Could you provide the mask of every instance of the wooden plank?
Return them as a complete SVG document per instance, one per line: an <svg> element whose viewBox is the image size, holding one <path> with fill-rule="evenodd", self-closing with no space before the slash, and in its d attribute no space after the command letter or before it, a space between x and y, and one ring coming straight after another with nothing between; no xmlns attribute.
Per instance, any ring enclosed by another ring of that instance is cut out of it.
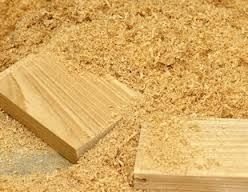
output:
<svg viewBox="0 0 248 192"><path fill-rule="evenodd" d="M218 191L243 192L248 191L248 120L234 119L203 119L199 120L190 121L188 125L196 125L199 129L189 136L191 149L196 149L202 151L191 157L191 162L185 165L179 166L172 170L166 170L153 159L158 154L148 149L151 148L150 141L153 140L161 140L160 135L153 135L154 138L151 137L150 130L145 126L142 128L134 172L135 183L135 187L139 189L145 189L149 191L163 191L194 192L207 192ZM161 150L166 150L168 149L161 145L157 147Z"/></svg>
<svg viewBox="0 0 248 192"><path fill-rule="evenodd" d="M97 77L87 72L82 76L70 75L67 70L58 58L51 54L45 53L41 53L37 55L31 55L15 64L0 75L0 107L22 123L66 158L72 162L76 162L81 154L91 147L111 129L118 120L122 117L116 114L122 107L131 103L138 95L133 91L113 78L109 76L103 78Z"/></svg>

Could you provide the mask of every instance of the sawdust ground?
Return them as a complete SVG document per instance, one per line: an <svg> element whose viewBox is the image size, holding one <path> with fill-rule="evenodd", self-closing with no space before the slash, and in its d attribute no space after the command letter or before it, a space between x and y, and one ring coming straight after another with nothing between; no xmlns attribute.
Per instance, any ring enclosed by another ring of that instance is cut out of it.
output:
<svg viewBox="0 0 248 192"><path fill-rule="evenodd" d="M142 93L145 100L136 105L114 129L91 150L84 155L77 164L65 169L55 171L50 174L0 176L0 191L133 191L132 175L140 129L144 122L150 122L155 125L160 125L168 118L179 118L183 116L207 116L237 118L248 118L248 5L246 0L201 0L181 1L169 0L143 1L113 0L99 1L95 0L83 1L14 1L1 0L0 5L0 20L2 24L0 32L0 69L3 70L29 53L44 50L53 52L63 57L68 61L66 65L70 72L77 75L87 70L100 75L108 73ZM0 131L0 141L1 151L14 150L17 145L21 145L28 150L47 150L47 146L16 122L1 112L2 120ZM171 124L170 131L171 136L178 136L177 128ZM180 156L176 155L173 159L180 160Z"/></svg>

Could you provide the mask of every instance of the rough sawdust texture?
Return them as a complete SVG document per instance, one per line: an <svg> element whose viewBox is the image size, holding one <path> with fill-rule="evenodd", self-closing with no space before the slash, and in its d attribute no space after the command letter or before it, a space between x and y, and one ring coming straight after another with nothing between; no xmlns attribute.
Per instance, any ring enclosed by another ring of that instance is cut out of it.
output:
<svg viewBox="0 0 248 192"><path fill-rule="evenodd" d="M72 74L77 75L87 70L99 75L108 73L142 93L145 100L136 105L114 129L111 133L101 140L97 146L85 154L76 165L47 174L4 176L0 176L0 191L134 191L132 175L141 124L148 121L155 125L159 125L168 119L179 118L183 116L201 116L248 118L248 5L246 0L199 0L183 1L169 0L143 1L113 0L99 1L95 0L83 1L14 1L0 0L0 20L1 24L0 43L0 67L2 71L16 61L30 53L46 50L52 51L68 60L67 67ZM0 146L3 151L13 151L19 143L28 150L47 150L47 146L11 118L1 118L5 116L1 111ZM177 135L185 139L178 124L170 123L171 135ZM176 150L175 159L183 159ZM174 148L178 144L176 138Z"/></svg>

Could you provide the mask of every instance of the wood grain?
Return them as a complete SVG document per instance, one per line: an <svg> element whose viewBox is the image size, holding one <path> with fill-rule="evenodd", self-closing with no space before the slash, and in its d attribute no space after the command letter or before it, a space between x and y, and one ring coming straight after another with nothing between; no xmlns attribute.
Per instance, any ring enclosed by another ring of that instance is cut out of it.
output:
<svg viewBox="0 0 248 192"><path fill-rule="evenodd" d="M72 162L76 162L81 154L92 146L110 130L121 117L115 114L124 106L129 104L133 99L137 97L136 93L110 76L102 78L86 73L82 76L70 75L67 70L57 57L51 54L45 53L41 53L37 55L31 55L15 64L0 75L0 106L5 111L28 127L32 131L65 157Z"/></svg>
<svg viewBox="0 0 248 192"><path fill-rule="evenodd" d="M151 164L156 162L147 161L149 155L144 152L144 142L147 142L147 131L142 130L140 139L140 143L138 150L134 172L135 182L135 187L139 189L145 189L149 191L163 191L194 192L221 192L225 191L232 192L243 192L248 191L248 120L234 119L204 119L200 120L195 120L189 123L195 124L199 127L200 131L194 135L191 136L191 145L205 152L192 158L192 163L183 170L175 170L171 173L164 170L159 167L151 169ZM208 165L209 162L207 161L213 161L216 166L209 165L209 167L199 167L199 165Z"/></svg>

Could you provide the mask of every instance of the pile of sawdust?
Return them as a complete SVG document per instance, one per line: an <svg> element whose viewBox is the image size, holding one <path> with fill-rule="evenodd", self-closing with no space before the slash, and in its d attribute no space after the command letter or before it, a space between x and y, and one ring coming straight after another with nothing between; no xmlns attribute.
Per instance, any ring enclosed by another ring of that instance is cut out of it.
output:
<svg viewBox="0 0 248 192"><path fill-rule="evenodd" d="M132 175L141 124L147 121L154 122L154 125L163 123L168 118L187 116L206 116L240 118L248 118L248 5L246 0L197 0L185 1L167 0L143 1L113 0L99 1L95 0L83 1L24 1L12 1L2 0L0 4L0 19L1 23L0 44L0 65L1 71L29 53L45 50L54 52L67 60L67 68L73 74L77 75L87 70L97 74L111 74L119 80L127 84L144 95L144 101L136 105L114 129L91 150L84 155L77 164L63 170L59 170L48 175L43 174L20 176L0 176L0 191L135 191L132 187ZM39 148L46 151L46 146L19 124L11 119L6 118L1 112L2 125L0 129L0 140L1 150L14 150L16 145L22 144L25 149ZM176 126L171 123L170 131L174 131L173 135L180 135ZM181 156L175 154L174 163Z"/></svg>

